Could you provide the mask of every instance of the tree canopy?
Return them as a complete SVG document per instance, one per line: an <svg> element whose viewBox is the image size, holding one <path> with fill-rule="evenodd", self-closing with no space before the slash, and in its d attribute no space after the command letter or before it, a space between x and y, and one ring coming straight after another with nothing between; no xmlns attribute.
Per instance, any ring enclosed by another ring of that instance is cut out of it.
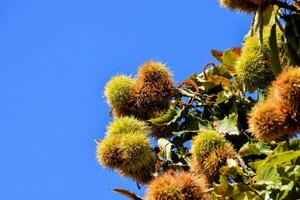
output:
<svg viewBox="0 0 300 200"><path fill-rule="evenodd" d="M156 61L147 61L139 67L135 77L122 74L112 77L105 87L105 96L111 108L112 121L107 127L106 137L97 141L97 159L102 166L115 170L122 176L147 186L144 200L225 199L300 199L300 139L295 138L300 129L300 2L296 0L289 2L277 0L220 0L220 4L228 9L253 15L253 20L248 33L244 38L241 47L230 48L224 51L210 50L216 61L205 65L202 72L192 75L177 85L173 82L172 75L166 64ZM125 189L114 189L114 191L133 199L144 199Z"/></svg>

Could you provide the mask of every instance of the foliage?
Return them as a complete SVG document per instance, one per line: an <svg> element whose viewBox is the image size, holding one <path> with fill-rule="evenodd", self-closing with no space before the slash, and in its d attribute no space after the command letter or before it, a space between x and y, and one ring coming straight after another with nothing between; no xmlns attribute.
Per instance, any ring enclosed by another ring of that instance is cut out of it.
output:
<svg viewBox="0 0 300 200"><path fill-rule="evenodd" d="M210 51L217 62L205 65L202 73L192 75L175 87L171 74L166 65L155 61L147 62L140 67L136 77L132 79L124 75L113 78L106 86L105 95L111 107L114 120L108 125L106 137L101 141L97 141L97 158L100 164L117 171L122 175L147 186L145 200L156 199L160 200L165 199L270 199L274 200L291 199L300 199L300 139L292 138L300 131L300 67L300 29L300 19L299 0L292 3L278 0L220 0L221 5L230 9L253 14L253 22L242 46L221 51L215 50ZM132 199L143 199L124 189L114 189L114 191ZM256 93L258 98L254 99L250 93Z"/></svg>

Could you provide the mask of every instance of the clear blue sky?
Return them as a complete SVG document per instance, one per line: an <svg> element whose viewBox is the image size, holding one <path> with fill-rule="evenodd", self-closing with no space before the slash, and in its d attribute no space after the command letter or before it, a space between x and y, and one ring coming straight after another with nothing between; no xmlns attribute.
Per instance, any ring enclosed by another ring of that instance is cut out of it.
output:
<svg viewBox="0 0 300 200"><path fill-rule="evenodd" d="M120 177L116 173L98 166L95 157L95 146L94 139L99 139L104 136L106 124L111 120L108 115L109 109L103 98L103 87L112 75L119 73L134 74L138 65L149 59L156 59L168 63L175 76L177 82L195 72L200 72L204 64L213 60L210 54L210 49L224 49L239 45L249 26L250 16L236 14L220 8L217 0L187 0L91 0L79 1L73 0L0 0L0 200L67 200L93 200L126 199L108 190L114 187L137 191L135 183Z"/></svg>

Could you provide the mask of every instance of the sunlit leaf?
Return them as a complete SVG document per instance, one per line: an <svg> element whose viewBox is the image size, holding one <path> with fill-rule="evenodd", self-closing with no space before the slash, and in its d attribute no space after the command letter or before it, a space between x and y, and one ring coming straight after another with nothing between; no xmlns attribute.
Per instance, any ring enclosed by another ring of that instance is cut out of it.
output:
<svg viewBox="0 0 300 200"><path fill-rule="evenodd" d="M224 50L224 54L222 58L222 62L224 65L228 65L229 66L234 67L237 60L240 56L241 52L241 48L232 48L234 49L229 49L225 51Z"/></svg>
<svg viewBox="0 0 300 200"><path fill-rule="evenodd" d="M255 161L249 162L248 165L253 169L257 170L264 162L264 160L257 160Z"/></svg>
<svg viewBox="0 0 300 200"><path fill-rule="evenodd" d="M220 177L220 184L214 184L214 191L217 195L221 195L223 196L228 195L228 196L232 193L234 188L231 185L228 180L226 176L222 175Z"/></svg>
<svg viewBox="0 0 300 200"><path fill-rule="evenodd" d="M232 195L233 200L259 200L261 199L259 195L258 195L253 191L246 191L244 192L238 192Z"/></svg>
<svg viewBox="0 0 300 200"><path fill-rule="evenodd" d="M236 61L239 57L241 53L241 48L237 47L238 48L234 48L226 50L225 50L223 54L221 51L215 50L211 50L212 55L220 62L224 65L231 66L229 67L234 67Z"/></svg>
<svg viewBox="0 0 300 200"><path fill-rule="evenodd" d="M216 75L224 77L228 79L231 79L235 73L235 71L234 67L233 67L226 65L222 64L224 65L221 65L211 68L207 70L206 71L207 76L212 75Z"/></svg>
<svg viewBox="0 0 300 200"><path fill-rule="evenodd" d="M266 145L266 144L259 142L255 142L257 143L247 143L243 146L240 148L239 152L240 156L244 156L264 154L270 154L272 151L269 146Z"/></svg>
<svg viewBox="0 0 300 200"><path fill-rule="evenodd" d="M227 88L231 85L231 81L228 79L224 77L217 75L211 75L209 76L208 77L208 81L211 82L215 83L216 85L220 85L219 84L223 86L223 87L227 87Z"/></svg>
<svg viewBox="0 0 300 200"><path fill-rule="evenodd" d="M286 162L290 162L290 161L299 157L300 155L300 151L288 151L281 153L277 153L269 155L266 159L265 158L264 164L271 164L276 165L281 164Z"/></svg>
<svg viewBox="0 0 300 200"><path fill-rule="evenodd" d="M239 135L240 133L237 126L238 126L238 116L236 112L232 112L230 115L225 117L224 119L217 121L214 122L214 126L217 131L224 134L235 135Z"/></svg>
<svg viewBox="0 0 300 200"><path fill-rule="evenodd" d="M184 107L180 109L175 109L172 105L167 112L161 116L157 118L151 119L149 121L154 124L160 125L164 124L165 125L169 125L176 122L181 116L182 113L185 108L186 107Z"/></svg>
<svg viewBox="0 0 300 200"><path fill-rule="evenodd" d="M274 165L268 164L263 164L257 171L257 175L256 173L255 180L256 180L258 184L273 184L277 186L277 187L281 186L280 176L278 172L277 173L277 169Z"/></svg>
<svg viewBox="0 0 300 200"><path fill-rule="evenodd" d="M218 104L228 101L233 95L231 91L229 91L223 90L222 92L218 93L217 100L216 98L216 103Z"/></svg>
<svg viewBox="0 0 300 200"><path fill-rule="evenodd" d="M171 142L164 138L159 138L161 139L157 139L159 140L157 141L159 149L163 152L164 152L165 157L166 155L167 160L172 161L172 151L171 151L174 145Z"/></svg>
<svg viewBox="0 0 300 200"><path fill-rule="evenodd" d="M296 151L300 151L300 139L295 139L293 140L292 140L287 143L288 142L283 142L279 143L277 147L276 148L275 150L274 148L274 153L279 153L287 151L295 150Z"/></svg>

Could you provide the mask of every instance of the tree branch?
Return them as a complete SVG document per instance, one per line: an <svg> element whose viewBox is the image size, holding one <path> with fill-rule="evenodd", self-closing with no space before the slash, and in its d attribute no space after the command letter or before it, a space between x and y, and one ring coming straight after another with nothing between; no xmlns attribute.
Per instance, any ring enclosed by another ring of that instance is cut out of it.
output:
<svg viewBox="0 0 300 200"><path fill-rule="evenodd" d="M203 101L201 99L194 94L188 92L180 88L178 90L181 95L193 98L199 101Z"/></svg>

